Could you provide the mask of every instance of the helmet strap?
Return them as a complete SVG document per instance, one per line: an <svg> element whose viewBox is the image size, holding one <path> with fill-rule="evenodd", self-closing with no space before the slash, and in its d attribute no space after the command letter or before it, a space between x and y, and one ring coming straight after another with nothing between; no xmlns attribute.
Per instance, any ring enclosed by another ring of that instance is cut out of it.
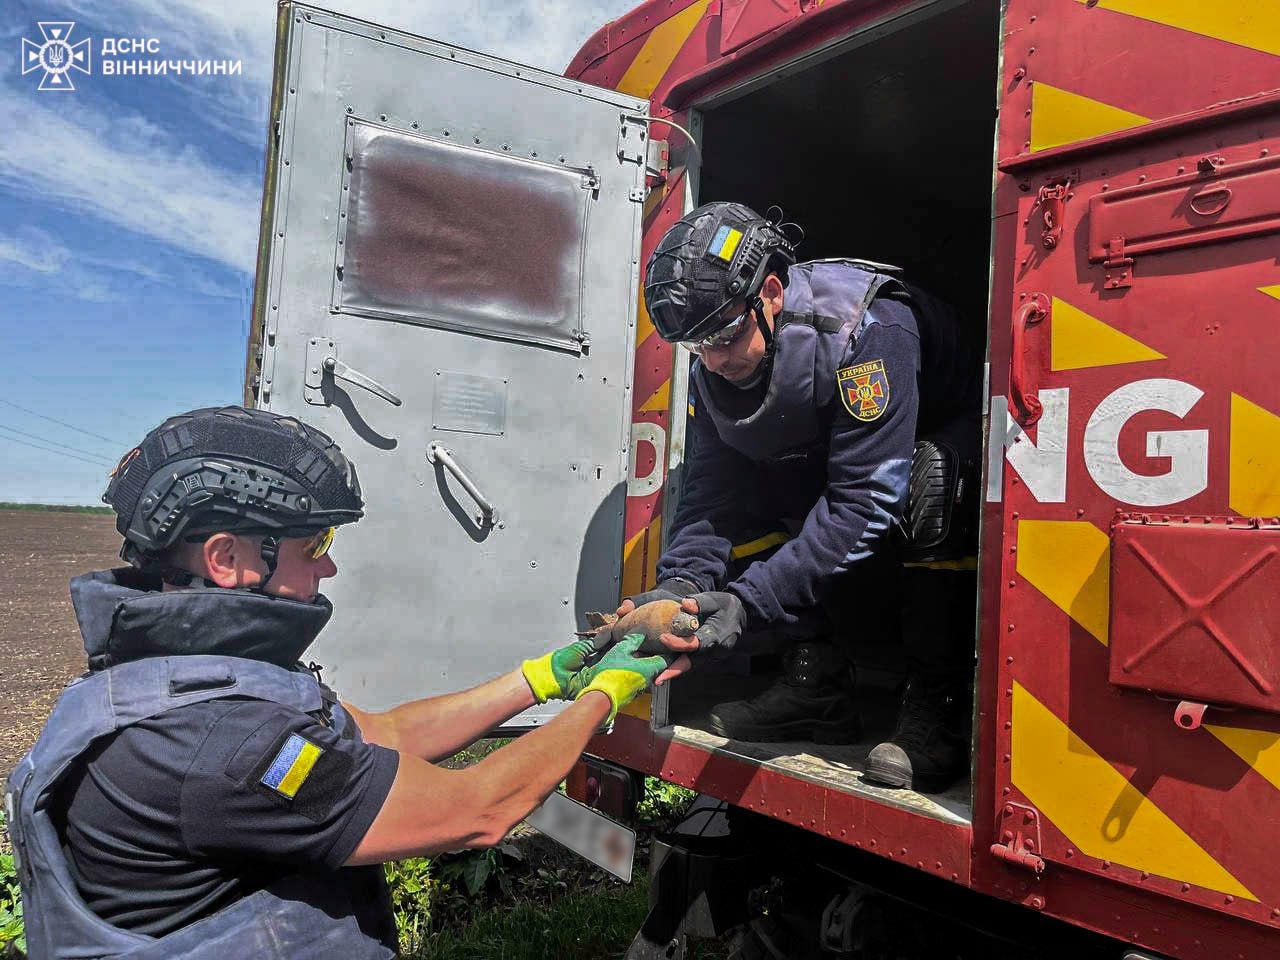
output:
<svg viewBox="0 0 1280 960"><path fill-rule="evenodd" d="M256 587L252 588L255 592L263 592L276 571L279 557L279 538L274 536L265 536L262 541L260 548L260 555L268 570L267 576Z"/></svg>
<svg viewBox="0 0 1280 960"><path fill-rule="evenodd" d="M771 351L773 346L774 338L774 332L770 327L764 315L762 298L757 294L754 299L751 305L756 322L764 340L765 344L767 350Z"/></svg>

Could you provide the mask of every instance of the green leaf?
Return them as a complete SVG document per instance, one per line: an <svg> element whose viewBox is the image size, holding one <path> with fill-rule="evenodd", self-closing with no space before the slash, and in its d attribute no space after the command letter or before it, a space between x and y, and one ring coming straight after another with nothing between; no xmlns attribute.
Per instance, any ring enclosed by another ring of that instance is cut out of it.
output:
<svg viewBox="0 0 1280 960"><path fill-rule="evenodd" d="M462 875L463 881L469 894L475 896L483 889L494 865L488 857L478 856L472 858L464 870Z"/></svg>

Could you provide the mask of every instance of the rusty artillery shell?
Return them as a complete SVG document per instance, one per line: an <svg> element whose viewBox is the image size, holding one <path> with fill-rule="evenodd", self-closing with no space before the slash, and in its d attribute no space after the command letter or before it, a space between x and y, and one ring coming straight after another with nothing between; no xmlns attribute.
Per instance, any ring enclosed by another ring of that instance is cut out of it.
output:
<svg viewBox="0 0 1280 960"><path fill-rule="evenodd" d="M631 634L642 633L646 640L639 649L643 653L671 653L668 649L660 643L659 638L664 632L683 637L692 635L700 625L698 617L682 609L678 601L668 600L657 600L641 606L621 618L611 615L603 615L599 618L604 622L589 634L608 632L613 643Z"/></svg>

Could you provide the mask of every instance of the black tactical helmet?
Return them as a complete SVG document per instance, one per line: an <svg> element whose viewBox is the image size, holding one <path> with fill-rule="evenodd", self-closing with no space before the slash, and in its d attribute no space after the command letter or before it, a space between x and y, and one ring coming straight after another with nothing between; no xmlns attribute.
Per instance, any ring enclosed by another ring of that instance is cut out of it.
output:
<svg viewBox="0 0 1280 960"><path fill-rule="evenodd" d="M785 283L787 267L796 262L795 245L775 222L768 220L740 203L715 202L698 207L684 216L664 235L647 264L644 287L645 305L659 335L669 342L701 340L726 324L721 312L733 302L749 302L757 296L769 271L777 272Z"/></svg>
<svg viewBox="0 0 1280 960"><path fill-rule="evenodd" d="M195 410L167 419L119 462L102 499L118 513L117 528L126 540L120 556L143 569L155 564L159 554L180 539L223 531L266 536L274 545L280 538L308 536L326 528L358 520L363 514L363 503L355 468L328 436L296 419L263 411L232 406ZM267 561L274 571L274 554Z"/></svg>

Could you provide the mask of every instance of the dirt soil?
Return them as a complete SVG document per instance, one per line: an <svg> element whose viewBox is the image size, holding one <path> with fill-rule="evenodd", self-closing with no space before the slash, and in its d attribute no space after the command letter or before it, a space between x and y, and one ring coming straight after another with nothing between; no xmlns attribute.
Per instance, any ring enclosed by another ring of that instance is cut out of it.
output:
<svg viewBox="0 0 1280 960"><path fill-rule="evenodd" d="M68 594L68 581L78 574L120 565L118 554L120 542L113 515L13 510L0 510L0 705L0 780L4 779L35 740L63 685L85 670L85 657Z"/></svg>

